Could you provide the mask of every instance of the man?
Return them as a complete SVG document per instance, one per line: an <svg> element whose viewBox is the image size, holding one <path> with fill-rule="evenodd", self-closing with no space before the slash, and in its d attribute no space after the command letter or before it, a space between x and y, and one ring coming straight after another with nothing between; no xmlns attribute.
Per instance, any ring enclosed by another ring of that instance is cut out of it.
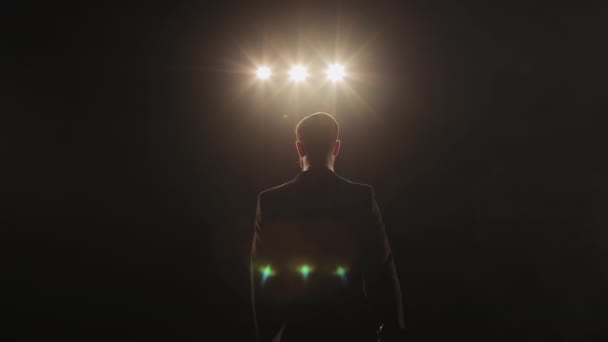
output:
<svg viewBox="0 0 608 342"><path fill-rule="evenodd" d="M340 149L339 126L333 117L325 113L316 113L302 119L296 127L296 146L302 171L294 180L259 193L258 198L251 255L251 282L254 313L258 341L376 341L380 338L384 341L394 340L404 325L399 281L380 211L371 186L352 182L337 175L334 171L334 163Z"/></svg>

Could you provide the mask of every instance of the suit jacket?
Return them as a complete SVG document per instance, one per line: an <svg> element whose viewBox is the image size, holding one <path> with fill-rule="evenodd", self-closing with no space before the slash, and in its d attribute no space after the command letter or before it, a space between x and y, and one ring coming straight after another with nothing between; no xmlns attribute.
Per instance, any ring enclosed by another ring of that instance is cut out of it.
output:
<svg viewBox="0 0 608 342"><path fill-rule="evenodd" d="M387 336L393 335L404 326L400 286L382 218L371 186L352 182L339 176L327 168L313 168L299 174L294 180L259 193L258 198L251 255L251 289L257 336L260 342L273 341L375 341L376 330L381 323Z"/></svg>

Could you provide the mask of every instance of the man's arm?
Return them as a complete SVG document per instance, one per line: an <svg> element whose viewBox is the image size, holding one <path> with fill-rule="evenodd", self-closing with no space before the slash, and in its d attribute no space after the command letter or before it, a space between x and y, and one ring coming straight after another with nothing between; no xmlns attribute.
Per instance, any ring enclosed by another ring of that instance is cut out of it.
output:
<svg viewBox="0 0 608 342"><path fill-rule="evenodd" d="M376 201L373 189L370 185L369 192L370 208L368 225L365 229L364 237L365 253L363 262L364 266L364 274L365 290L373 310L376 314L379 321L383 326L384 335L389 339L402 333L404 326L404 319L401 290L391 248L387 237L380 209Z"/></svg>

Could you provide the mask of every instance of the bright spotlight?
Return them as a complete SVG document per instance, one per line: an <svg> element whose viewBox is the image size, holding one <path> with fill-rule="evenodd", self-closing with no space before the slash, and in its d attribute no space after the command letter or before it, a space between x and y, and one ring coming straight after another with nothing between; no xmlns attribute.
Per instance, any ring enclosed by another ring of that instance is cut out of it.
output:
<svg viewBox="0 0 608 342"><path fill-rule="evenodd" d="M270 68L266 66L261 66L256 70L256 74L257 78L264 80L269 78L271 75L272 74Z"/></svg>
<svg viewBox="0 0 608 342"><path fill-rule="evenodd" d="M328 80L335 81L333 82L342 80L345 76L345 69L343 65L337 64L330 64L326 70L326 75L328 79Z"/></svg>
<svg viewBox="0 0 608 342"><path fill-rule="evenodd" d="M308 72L307 68L301 65L296 65L291 68L289 72L289 76L291 80L297 82L301 82L305 80L308 76Z"/></svg>

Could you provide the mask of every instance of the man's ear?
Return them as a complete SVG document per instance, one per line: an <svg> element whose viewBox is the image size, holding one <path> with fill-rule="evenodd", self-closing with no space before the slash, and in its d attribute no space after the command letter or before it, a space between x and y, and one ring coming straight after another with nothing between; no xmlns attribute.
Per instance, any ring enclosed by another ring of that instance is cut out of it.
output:
<svg viewBox="0 0 608 342"><path fill-rule="evenodd" d="M333 153L333 155L335 158L338 154L340 149L341 143L341 141L340 140L336 140L335 144L334 142Z"/></svg>
<svg viewBox="0 0 608 342"><path fill-rule="evenodd" d="M304 157L306 153L303 145L300 141L296 141L296 146L298 153L300 157Z"/></svg>

